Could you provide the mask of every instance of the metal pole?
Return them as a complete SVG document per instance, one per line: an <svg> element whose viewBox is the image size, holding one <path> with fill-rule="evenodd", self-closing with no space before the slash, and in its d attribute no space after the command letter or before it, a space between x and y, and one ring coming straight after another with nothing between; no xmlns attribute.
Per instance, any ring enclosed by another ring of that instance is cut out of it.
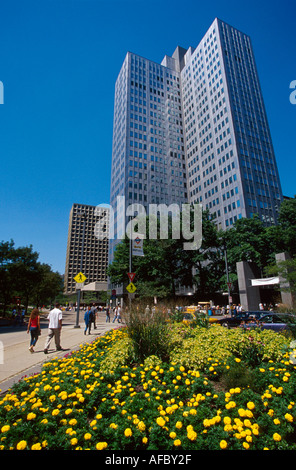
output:
<svg viewBox="0 0 296 470"><path fill-rule="evenodd" d="M225 265L227 280L228 296L228 304L230 308L230 296L231 296L229 284L230 283L229 278L228 266L227 253L227 248L225 244L224 247L225 261Z"/></svg>
<svg viewBox="0 0 296 470"><path fill-rule="evenodd" d="M132 270L132 222L131 224L132 217L130 215L130 233L129 250L129 271L131 274ZM131 293L128 294L129 298L129 308L131 314Z"/></svg>
<svg viewBox="0 0 296 470"><path fill-rule="evenodd" d="M86 217L85 213L81 213L76 215L80 216L82 220L83 218L83 229L82 244L81 251L80 268L80 272L82 272L83 261L84 247L85 235ZM81 294L81 289L80 287L77 291L77 303L76 322L74 328L80 328L79 321L80 306Z"/></svg>

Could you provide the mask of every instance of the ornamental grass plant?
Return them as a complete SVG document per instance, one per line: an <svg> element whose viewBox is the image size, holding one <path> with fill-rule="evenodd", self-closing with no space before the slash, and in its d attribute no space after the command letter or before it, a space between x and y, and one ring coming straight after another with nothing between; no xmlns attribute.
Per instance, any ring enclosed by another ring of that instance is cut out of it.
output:
<svg viewBox="0 0 296 470"><path fill-rule="evenodd" d="M74 450L200 450L296 450L296 403L295 346L283 335L269 331L249 331L252 339L239 329L234 331L217 326L189 328L181 324L168 323L166 327L167 340L166 357L156 351L139 361L139 353L135 351L135 342L125 327L111 331L62 358L56 358L44 364L40 374L23 379L7 393L0 397L0 450L55 450L59 449ZM233 370L233 376L240 370L251 370L257 382L239 381L239 373L231 384L224 377ZM259 364L253 361L253 354L244 358L245 351L254 341L258 343Z"/></svg>

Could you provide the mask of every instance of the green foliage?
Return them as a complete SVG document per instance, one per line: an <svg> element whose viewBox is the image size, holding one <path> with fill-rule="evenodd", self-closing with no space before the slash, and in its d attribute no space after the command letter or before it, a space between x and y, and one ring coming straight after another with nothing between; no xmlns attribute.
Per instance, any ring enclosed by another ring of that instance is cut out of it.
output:
<svg viewBox="0 0 296 470"><path fill-rule="evenodd" d="M33 251L32 245L28 247L21 247L15 248L13 240L9 242L0 242L0 300L4 306L4 312L7 305L10 303L13 296L17 296L21 297L21 301L27 308L29 300L36 305L45 303L52 300L62 289L62 278L60 274L52 272L49 265L38 262L39 254Z"/></svg>
<svg viewBox="0 0 296 470"><path fill-rule="evenodd" d="M134 356L133 343L130 338L125 338L119 340L113 344L105 358L102 361L100 365L100 371L104 374L113 374L115 370L122 366L129 364Z"/></svg>
<svg viewBox="0 0 296 470"><path fill-rule="evenodd" d="M251 332L255 341L261 340L264 350L261 363L256 367L247 366L246 357L239 358L238 354L244 355L249 339L247 334L239 329L233 331L218 327L191 329L182 324L168 324L170 345L180 349L183 343L191 338L194 349L201 343L200 354L205 347L209 356L203 355L204 361L194 367L187 367L176 361L163 361L156 355L149 356L141 363L132 363L133 345L124 327L109 332L69 355L46 362L41 373L27 378L16 384L10 392L0 397L0 449L91 450L161 450L178 452L197 450L264 450L295 450L296 417L295 396L296 379L295 370L295 343L286 345L286 351L279 352L283 344L282 335L274 332ZM267 345L277 350L273 355L265 354ZM227 349L230 354L223 356Z"/></svg>
<svg viewBox="0 0 296 470"><path fill-rule="evenodd" d="M149 312L149 313L142 310L132 310L127 321L127 327L128 335L132 342L134 351L135 360L141 362L150 356L156 356L162 360L167 360L169 353L168 328L165 317L162 313L158 311L153 313Z"/></svg>

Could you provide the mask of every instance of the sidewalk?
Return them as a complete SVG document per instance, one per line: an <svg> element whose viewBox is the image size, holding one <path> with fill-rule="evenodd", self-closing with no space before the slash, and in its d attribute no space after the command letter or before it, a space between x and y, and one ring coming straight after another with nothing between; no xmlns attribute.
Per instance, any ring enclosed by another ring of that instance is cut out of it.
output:
<svg viewBox="0 0 296 470"><path fill-rule="evenodd" d="M29 352L30 335L26 333L26 327L21 331L10 330L6 331L1 328L0 333L0 394L4 393L22 378L37 373L39 373L44 363L55 358L61 358L71 351L78 349L81 345L92 342L99 336L112 329L123 326L126 324L110 323L105 323L102 318L97 322L96 329L91 329L91 334L84 335L84 324L80 323L80 328L74 328L74 324L66 325L62 327L61 339L62 351L56 351L55 347L54 338L51 342L49 352L45 355L43 351L45 342L47 335L47 328L42 328L42 333L37 342L34 353Z"/></svg>

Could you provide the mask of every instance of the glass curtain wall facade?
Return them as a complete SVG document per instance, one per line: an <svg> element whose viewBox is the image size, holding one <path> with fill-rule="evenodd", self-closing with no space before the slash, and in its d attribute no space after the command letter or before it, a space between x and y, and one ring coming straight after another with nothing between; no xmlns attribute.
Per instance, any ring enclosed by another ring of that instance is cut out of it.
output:
<svg viewBox="0 0 296 470"><path fill-rule="evenodd" d="M216 18L194 53L190 49L185 56L185 64L181 76L188 171L189 197L190 201L200 203L214 215L218 227L224 229L231 227L236 220L243 217L250 217L257 212L265 224L274 224L277 220L279 206L283 197L267 118L250 38L236 29Z"/></svg>
<svg viewBox="0 0 296 470"><path fill-rule="evenodd" d="M115 241L110 240L110 260L115 245L125 229L125 211L120 211L118 205L118 196L125 196L125 206L141 203L149 214L149 204L168 204L175 203L180 204L188 202L187 177L183 128L183 119L180 77L179 71L153 62L128 52L116 82L115 93L111 185L111 205L114 211L114 235Z"/></svg>
<svg viewBox="0 0 296 470"><path fill-rule="evenodd" d="M115 94L111 186L111 205L114 210L115 239L120 237L125 229L125 220L120 220L117 205L117 196L125 196L125 206L134 203L142 203L148 209L148 204L199 203L212 214L218 228L227 229L238 219L258 213L263 223L272 224L276 222L280 203L283 197L267 118L250 38L236 29L216 18L196 48L184 49L178 46L172 57L165 56L161 65L132 53L127 54L116 83ZM116 241L110 240L110 261Z"/></svg>

